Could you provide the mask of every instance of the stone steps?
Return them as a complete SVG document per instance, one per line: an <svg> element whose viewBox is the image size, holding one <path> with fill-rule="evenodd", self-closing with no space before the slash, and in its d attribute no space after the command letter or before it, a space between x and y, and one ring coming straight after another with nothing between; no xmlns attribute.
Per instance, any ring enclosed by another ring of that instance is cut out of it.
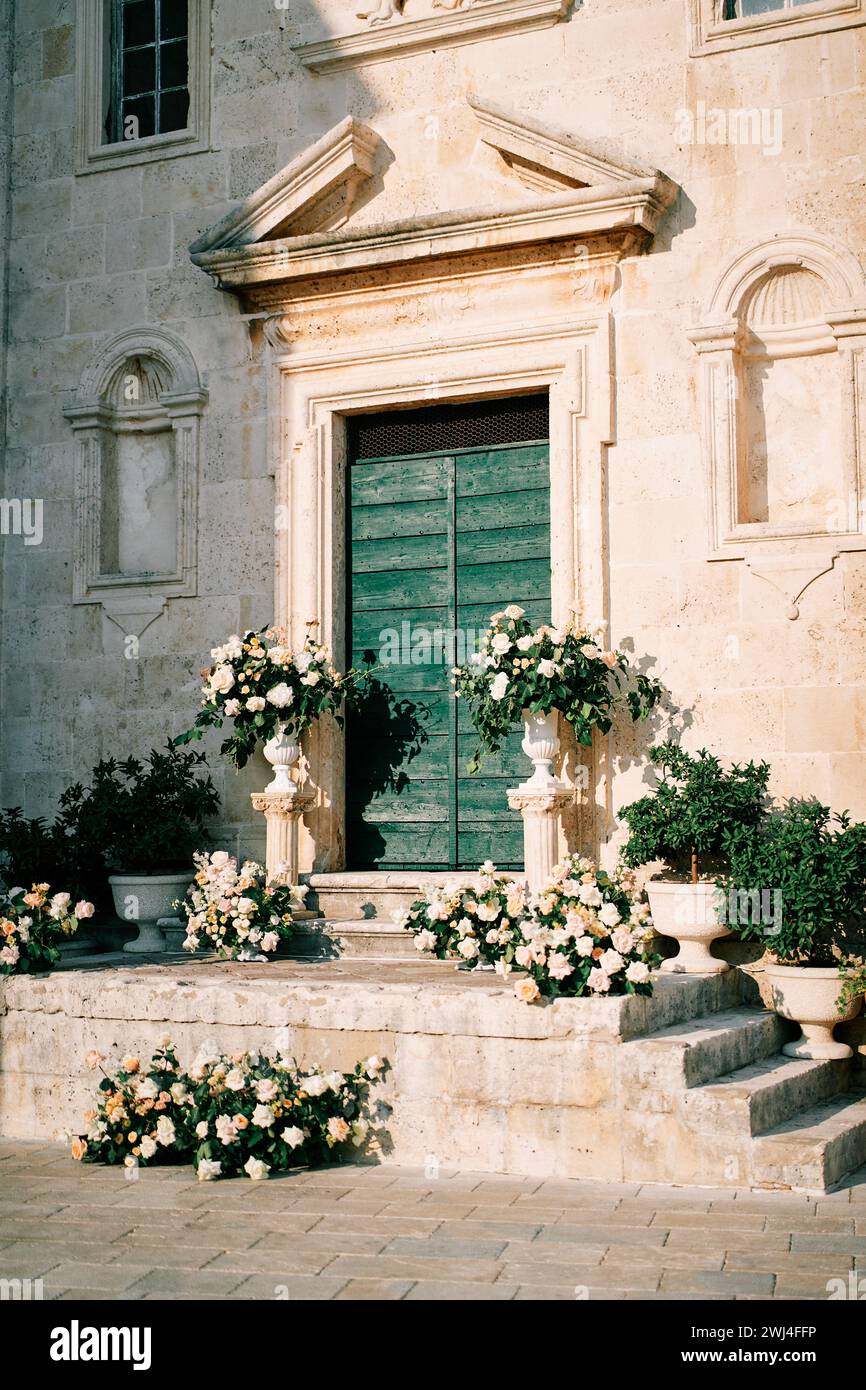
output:
<svg viewBox="0 0 866 1390"><path fill-rule="evenodd" d="M866 1097L862 1091L847 1091L801 1112L752 1140L750 1179L754 1185L802 1190L826 1190L866 1161Z"/></svg>
<svg viewBox="0 0 866 1390"><path fill-rule="evenodd" d="M714 1082L687 1090L681 1099L681 1114L692 1129L715 1130L718 1134L754 1136L770 1130L798 1114L847 1090L850 1077L850 1061L804 1061L778 1056L742 1068Z"/></svg>
<svg viewBox="0 0 866 1390"><path fill-rule="evenodd" d="M294 933L285 954L292 958L303 959L364 958L386 961L427 960L432 958L420 955L414 945L414 938L410 932L384 920L373 918L360 918L355 920L320 918L296 923Z"/></svg>
<svg viewBox="0 0 866 1390"><path fill-rule="evenodd" d="M642 1095L650 1106L654 1098L662 1104L672 1095L706 1083L777 1054L790 1033L788 1027L775 1013L762 1009L741 1006L721 1009L633 1040L625 1045L620 1066L621 1081L635 1101Z"/></svg>

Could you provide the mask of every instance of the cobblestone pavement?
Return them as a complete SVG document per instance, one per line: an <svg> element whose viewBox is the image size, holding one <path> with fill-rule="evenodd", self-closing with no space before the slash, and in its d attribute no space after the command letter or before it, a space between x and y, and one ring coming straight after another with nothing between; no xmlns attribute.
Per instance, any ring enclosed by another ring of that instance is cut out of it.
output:
<svg viewBox="0 0 866 1390"><path fill-rule="evenodd" d="M143 1170L130 1182L120 1170L77 1164L56 1144L0 1143L0 1278L42 1279L45 1299L517 1299L827 1299L829 1280L840 1280L847 1291L850 1270L866 1267L866 1168L830 1196L550 1180L447 1171L432 1179L416 1168L352 1166L302 1171L261 1183L239 1180L200 1184L189 1167Z"/></svg>

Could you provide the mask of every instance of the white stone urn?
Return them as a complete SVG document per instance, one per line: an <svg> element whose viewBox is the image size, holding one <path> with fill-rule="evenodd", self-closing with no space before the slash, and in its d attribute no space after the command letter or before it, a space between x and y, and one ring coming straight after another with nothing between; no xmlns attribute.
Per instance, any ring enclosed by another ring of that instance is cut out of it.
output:
<svg viewBox="0 0 866 1390"><path fill-rule="evenodd" d="M833 967L791 966L770 962L764 971L770 987L772 1006L779 1015L801 1025L801 1037L784 1045L781 1051L789 1057L812 1060L846 1059L853 1055L851 1047L833 1037L834 1024L853 1019L861 1009L861 996L854 996L843 1014L838 1013L837 1004L842 984L838 969Z"/></svg>
<svg viewBox="0 0 866 1390"><path fill-rule="evenodd" d="M563 788L551 771L560 749L560 742L557 731L558 715L557 710L546 714L536 714L524 709L522 717L524 722L524 737L521 745L524 753L533 762L535 770L531 777L521 784L521 789L537 789L541 791L559 791Z"/></svg>
<svg viewBox="0 0 866 1390"><path fill-rule="evenodd" d="M662 972L682 974L720 974L729 968L727 962L711 955L709 948L712 942L731 936L729 928L719 921L718 911L720 894L714 882L681 882L651 879L646 885L654 927L659 934L672 938L679 943L679 953L663 962L660 968Z"/></svg>
<svg viewBox="0 0 866 1390"><path fill-rule="evenodd" d="M274 769L274 777L264 790L268 792L286 792L292 794L298 789L291 776L291 769L297 764L300 754L300 748L297 735L290 724L280 723L275 735L264 744L264 756Z"/></svg>
<svg viewBox="0 0 866 1390"><path fill-rule="evenodd" d="M159 918L173 916L173 903L184 896L194 875L189 871L160 874L112 874L109 879L117 916L127 925L138 925L138 936L124 944L123 951L135 953L162 953L165 948L163 933L157 924Z"/></svg>

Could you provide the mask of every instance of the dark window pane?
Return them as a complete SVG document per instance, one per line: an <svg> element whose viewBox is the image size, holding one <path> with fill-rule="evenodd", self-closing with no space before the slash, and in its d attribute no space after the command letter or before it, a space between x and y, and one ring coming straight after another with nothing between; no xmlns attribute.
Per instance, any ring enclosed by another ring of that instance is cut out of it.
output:
<svg viewBox="0 0 866 1390"><path fill-rule="evenodd" d="M155 48L140 49L124 53L123 82L123 96L131 96L155 90Z"/></svg>
<svg viewBox="0 0 866 1390"><path fill-rule="evenodd" d="M740 10L743 18L747 18L784 8L784 0L741 0Z"/></svg>
<svg viewBox="0 0 866 1390"><path fill-rule="evenodd" d="M161 0L160 35L162 40L180 37L186 37L188 30L188 0Z"/></svg>
<svg viewBox="0 0 866 1390"><path fill-rule="evenodd" d="M155 38L155 0L128 0L123 9L123 45L127 47L153 42Z"/></svg>
<svg viewBox="0 0 866 1390"><path fill-rule="evenodd" d="M186 129L188 120L189 98L189 92L185 89L179 91L164 93L160 99L160 132Z"/></svg>
<svg viewBox="0 0 866 1390"><path fill-rule="evenodd" d="M160 46L160 85L161 89L183 86L187 85L188 77L187 43L185 39Z"/></svg>
<svg viewBox="0 0 866 1390"><path fill-rule="evenodd" d="M118 137L122 140L127 139L145 138L155 134L154 113L154 98L150 96L123 101L123 118L122 127Z"/></svg>

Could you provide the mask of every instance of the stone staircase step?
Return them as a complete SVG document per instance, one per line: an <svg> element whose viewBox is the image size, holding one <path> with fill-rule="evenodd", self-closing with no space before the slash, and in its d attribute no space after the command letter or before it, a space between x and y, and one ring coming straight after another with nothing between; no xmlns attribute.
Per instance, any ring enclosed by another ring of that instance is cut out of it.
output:
<svg viewBox="0 0 866 1390"><path fill-rule="evenodd" d="M789 1026L773 1012L758 1008L738 1007L707 1014L635 1039L624 1046L619 1072L624 1101L639 1108L670 1109L677 1094L761 1061L777 1053L790 1033Z"/></svg>
<svg viewBox="0 0 866 1390"><path fill-rule="evenodd" d="M772 1129L798 1113L848 1090L851 1067L848 1061L805 1061L776 1056L738 1069L707 1084L687 1089L681 1097L680 1111L686 1125L692 1130L729 1135L757 1135Z"/></svg>
<svg viewBox="0 0 866 1390"><path fill-rule="evenodd" d="M389 960L431 960L417 951L412 934L391 922L374 918L361 918L354 920L318 918L296 924L296 929L287 947L286 954L294 958L310 958L362 957Z"/></svg>
<svg viewBox="0 0 866 1390"><path fill-rule="evenodd" d="M751 1180L754 1185L809 1190L826 1190L866 1161L866 1095L861 1091L848 1091L805 1110L753 1139L751 1149Z"/></svg>
<svg viewBox="0 0 866 1390"><path fill-rule="evenodd" d="M347 872L311 874L308 879L310 890L308 901L324 917L330 920L356 921L362 919L378 919L391 923L395 913L405 911L430 887L453 883L470 883L478 876L469 871L431 872L413 871ZM503 873L502 877L517 878L516 874Z"/></svg>

